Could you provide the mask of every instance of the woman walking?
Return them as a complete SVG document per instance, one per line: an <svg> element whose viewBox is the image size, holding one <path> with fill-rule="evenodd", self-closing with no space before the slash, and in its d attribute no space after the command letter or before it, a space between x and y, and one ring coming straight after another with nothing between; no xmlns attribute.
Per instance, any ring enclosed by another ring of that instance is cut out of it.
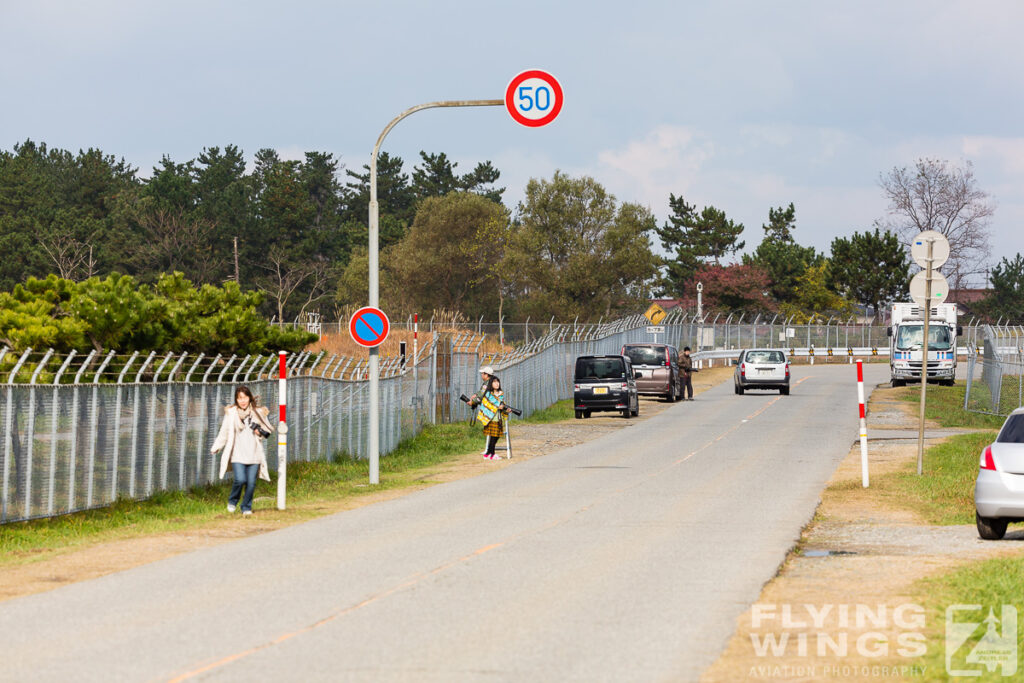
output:
<svg viewBox="0 0 1024 683"><path fill-rule="evenodd" d="M213 454L222 450L219 473L221 479L225 478L229 463L232 468L234 480L227 506L228 513L237 510L240 497L243 516L252 515L252 503L257 476L266 481L270 481L265 451L264 441L273 432L267 420L268 409L258 406L250 390L245 386L239 386L236 391L234 404L225 407L223 420L220 430L211 450Z"/></svg>

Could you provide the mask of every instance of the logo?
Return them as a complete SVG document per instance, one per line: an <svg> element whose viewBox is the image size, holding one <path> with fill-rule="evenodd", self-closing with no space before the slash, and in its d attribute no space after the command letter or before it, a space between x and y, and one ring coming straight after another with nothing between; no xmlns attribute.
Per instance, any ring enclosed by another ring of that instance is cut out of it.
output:
<svg viewBox="0 0 1024 683"><path fill-rule="evenodd" d="M983 605L969 605L950 605L946 611L945 650L946 672L952 676L981 676L984 672L993 673L999 667L1001 676L1010 676L1016 673L1018 660L1017 622L1017 611L1014 606L1003 604L998 618L991 607L985 617Z"/></svg>

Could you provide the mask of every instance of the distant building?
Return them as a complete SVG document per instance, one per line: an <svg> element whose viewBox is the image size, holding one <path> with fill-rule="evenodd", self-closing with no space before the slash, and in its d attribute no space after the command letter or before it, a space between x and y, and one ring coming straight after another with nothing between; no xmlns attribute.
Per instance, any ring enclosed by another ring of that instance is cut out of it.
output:
<svg viewBox="0 0 1024 683"><path fill-rule="evenodd" d="M991 294L991 290L982 288L963 288L961 289L951 289L946 299L946 303L956 303L958 306L958 312L959 316L970 315L974 314L974 310L977 303Z"/></svg>
<svg viewBox="0 0 1024 683"><path fill-rule="evenodd" d="M650 302L658 305L666 311L676 308L680 308L684 309L691 308L696 308L696 299L692 300L684 298L657 298L649 300Z"/></svg>

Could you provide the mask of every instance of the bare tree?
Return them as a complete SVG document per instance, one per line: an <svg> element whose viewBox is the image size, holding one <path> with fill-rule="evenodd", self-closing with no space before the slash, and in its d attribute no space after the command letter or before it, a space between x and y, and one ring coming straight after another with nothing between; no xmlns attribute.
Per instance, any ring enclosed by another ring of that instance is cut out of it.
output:
<svg viewBox="0 0 1024 683"><path fill-rule="evenodd" d="M180 209L171 210L159 209L137 211L136 218L146 237L138 252L138 257L145 267L166 272L181 271L189 278L199 283L215 282L218 269L223 269L223 264L217 257L212 248L215 223L207 219L193 216Z"/></svg>
<svg viewBox="0 0 1024 683"><path fill-rule="evenodd" d="M888 216L875 222L877 226L897 233L907 245L919 231L934 230L944 235L950 243L950 258L943 270L949 279L952 288L959 289L967 286L971 279L985 271L990 254L988 225L995 209L995 203L990 195L977 187L971 162L966 160L962 165L935 159L923 158L916 161L913 168L895 167L890 172L880 175L879 183L889 201Z"/></svg>
<svg viewBox="0 0 1024 683"><path fill-rule="evenodd" d="M284 311L290 300L297 294L302 301L299 307L299 316L303 315L308 307L325 295L325 288L328 281L327 265L319 260L302 263L292 262L288 257L277 250L273 248L265 257L265 262L258 264L267 274L257 279L256 284L276 305L278 321L285 322Z"/></svg>
<svg viewBox="0 0 1024 683"><path fill-rule="evenodd" d="M40 239L40 245L58 270L61 278L75 281L88 279L95 274L96 264L93 254L93 245L87 242L81 241L66 233L55 233Z"/></svg>

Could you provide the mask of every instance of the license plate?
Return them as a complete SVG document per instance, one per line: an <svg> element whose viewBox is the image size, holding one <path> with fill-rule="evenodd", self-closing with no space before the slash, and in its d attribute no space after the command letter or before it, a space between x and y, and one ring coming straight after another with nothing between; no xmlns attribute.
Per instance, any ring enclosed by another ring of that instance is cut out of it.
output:
<svg viewBox="0 0 1024 683"><path fill-rule="evenodd" d="M595 395L600 394L606 394L609 392L608 391L607 387L595 387L593 391Z"/></svg>
<svg viewBox="0 0 1024 683"><path fill-rule="evenodd" d="M772 373L772 369L766 368L760 368L759 371L760 374L768 374Z"/></svg>

